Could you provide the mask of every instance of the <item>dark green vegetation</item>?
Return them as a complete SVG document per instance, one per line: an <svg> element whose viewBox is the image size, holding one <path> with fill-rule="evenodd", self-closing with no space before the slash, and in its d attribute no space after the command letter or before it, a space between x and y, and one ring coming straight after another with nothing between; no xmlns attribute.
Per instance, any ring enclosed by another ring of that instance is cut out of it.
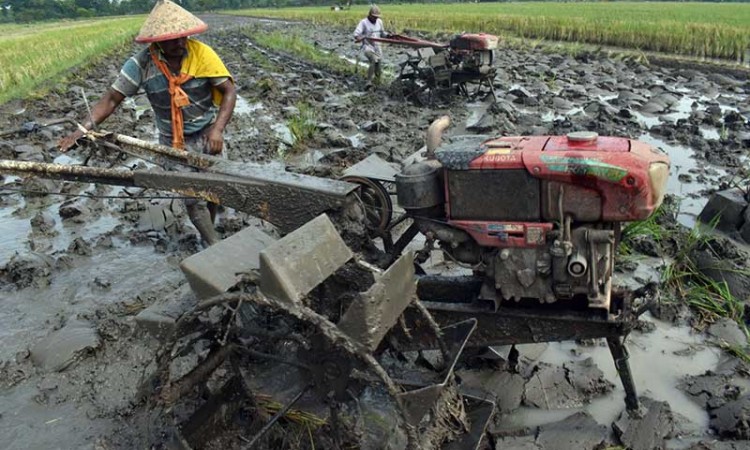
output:
<svg viewBox="0 0 750 450"><path fill-rule="evenodd" d="M149 11L153 4L153 0L123 0L119 2L111 2L107 0L0 0L0 22L11 22L24 23L45 20L67 19L130 14L141 14Z"/></svg>
<svg viewBox="0 0 750 450"><path fill-rule="evenodd" d="M0 22L25 22L71 18L85 18L97 16L136 14L147 13L153 6L156 0L15 0L0 0ZM260 6L271 6L273 2L260 2L256 0L173 0L191 11L213 11L221 9L233 9Z"/></svg>

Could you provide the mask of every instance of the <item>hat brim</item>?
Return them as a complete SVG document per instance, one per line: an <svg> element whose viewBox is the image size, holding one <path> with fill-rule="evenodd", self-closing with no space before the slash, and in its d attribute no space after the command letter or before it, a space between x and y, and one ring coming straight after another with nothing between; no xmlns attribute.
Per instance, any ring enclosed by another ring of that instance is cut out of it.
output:
<svg viewBox="0 0 750 450"><path fill-rule="evenodd" d="M204 23L192 29L176 33L172 33L155 36L149 36L143 37L139 36L135 38L135 42L140 43L148 43L159 42L186 37L202 33L208 30L208 25Z"/></svg>

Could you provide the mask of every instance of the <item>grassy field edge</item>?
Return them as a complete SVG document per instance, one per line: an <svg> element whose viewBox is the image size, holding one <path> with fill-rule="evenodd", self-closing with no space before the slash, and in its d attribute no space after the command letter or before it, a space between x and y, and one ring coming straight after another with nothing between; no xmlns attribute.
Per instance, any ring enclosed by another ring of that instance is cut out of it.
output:
<svg viewBox="0 0 750 450"><path fill-rule="evenodd" d="M715 58L738 62L746 62L750 56L750 28L737 23L750 23L750 4L684 3L655 2L651 3L620 2L616 3L558 3L536 2L532 5L514 3L431 5L420 4L400 5L387 5L384 10L385 27L393 31L412 30L432 32L483 32L526 39L539 39L574 42L620 47L642 51L679 54L696 57ZM327 8L318 7L224 11L228 14L258 16L291 20L309 21L313 23L354 27L359 20L366 15L366 7L358 6L350 10L334 12ZM520 6L525 8L518 13L510 13ZM609 8L609 18L603 15L604 8ZM666 14L671 11L683 11L679 14ZM725 13L716 14L716 7Z"/></svg>
<svg viewBox="0 0 750 450"><path fill-rule="evenodd" d="M16 99L32 96L36 90L68 75L75 75L72 69L94 63L129 46L143 21L142 15L118 19L103 19L99 21L73 22L62 22L57 26L47 25L42 27L35 33L24 27L15 35L6 33L0 41L3 45L0 49L0 104Z"/></svg>

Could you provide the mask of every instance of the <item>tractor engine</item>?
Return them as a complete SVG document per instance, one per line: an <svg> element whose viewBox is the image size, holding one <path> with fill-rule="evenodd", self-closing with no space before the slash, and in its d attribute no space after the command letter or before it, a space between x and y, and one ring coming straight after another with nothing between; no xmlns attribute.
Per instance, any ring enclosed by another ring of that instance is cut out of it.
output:
<svg viewBox="0 0 750 450"><path fill-rule="evenodd" d="M465 139L441 146L433 153L428 150L428 160L408 166L396 178L398 202L416 222L429 243L437 243L448 259L470 268L484 280L479 299L492 301L497 309L504 301L534 299L543 303L580 300L584 307L609 309L612 274L620 223L645 219L662 203L670 166L667 156L642 142L619 137L599 137L596 133L578 132L566 136L504 137L480 141Z"/></svg>
<svg viewBox="0 0 750 450"><path fill-rule="evenodd" d="M449 42L450 61L455 70L479 74L486 74L493 70L493 51L498 47L498 38L493 35L481 33L479 34L462 34L455 37Z"/></svg>

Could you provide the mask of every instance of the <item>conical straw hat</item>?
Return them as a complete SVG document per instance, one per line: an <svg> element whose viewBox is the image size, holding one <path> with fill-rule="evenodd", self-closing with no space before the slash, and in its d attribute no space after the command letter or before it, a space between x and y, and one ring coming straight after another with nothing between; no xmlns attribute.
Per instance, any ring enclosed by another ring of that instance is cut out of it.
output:
<svg viewBox="0 0 750 450"><path fill-rule="evenodd" d="M158 0L142 27L135 41L139 43L147 43L163 41L184 37L201 33L208 29L207 24L183 8L169 0Z"/></svg>

